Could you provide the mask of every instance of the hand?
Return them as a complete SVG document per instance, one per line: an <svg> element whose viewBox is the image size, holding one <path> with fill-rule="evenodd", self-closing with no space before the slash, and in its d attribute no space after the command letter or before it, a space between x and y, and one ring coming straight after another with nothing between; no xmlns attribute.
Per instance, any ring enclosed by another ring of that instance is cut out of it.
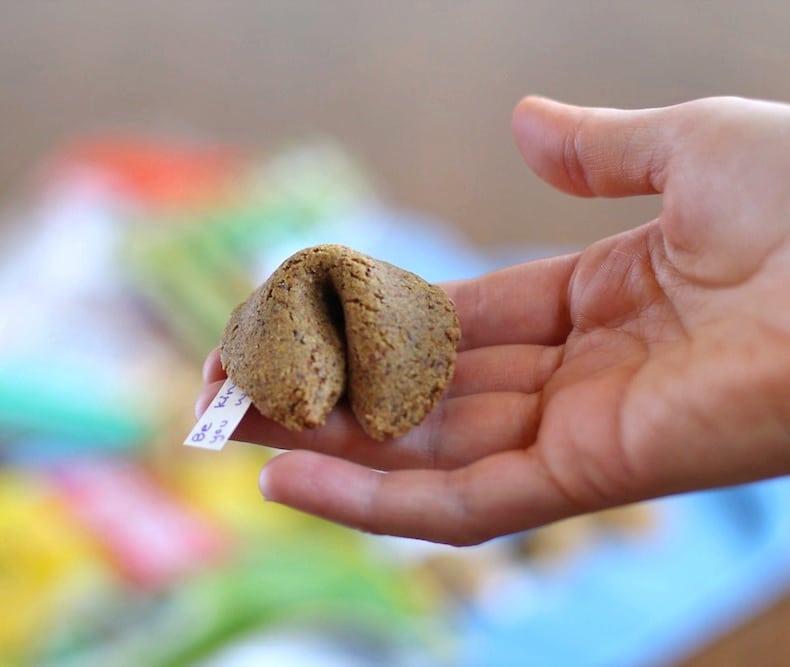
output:
<svg viewBox="0 0 790 667"><path fill-rule="evenodd" d="M444 286L457 304L463 334L456 373L447 396L422 425L396 441L381 443L366 439L347 410L337 409L320 430L293 434L250 410L235 437L294 450L270 460L260 478L266 498L363 530L466 545L582 513L677 492L749 481L790 472L790 107L735 99L707 99L661 109L630 111L579 108L527 97L514 112L514 134L527 163L545 180L568 193L583 196L618 196L663 193L663 210L656 220L598 243L577 254L517 266L476 279ZM223 376L215 351L206 362L207 387L197 408L206 406Z"/></svg>

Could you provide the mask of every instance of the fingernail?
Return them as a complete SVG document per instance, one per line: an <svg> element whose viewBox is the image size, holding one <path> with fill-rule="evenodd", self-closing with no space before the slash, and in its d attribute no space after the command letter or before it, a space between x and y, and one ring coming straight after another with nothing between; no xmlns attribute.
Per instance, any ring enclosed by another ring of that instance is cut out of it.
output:
<svg viewBox="0 0 790 667"><path fill-rule="evenodd" d="M270 477L268 472L267 467L263 467L259 475L258 481L259 489L265 500L270 500Z"/></svg>
<svg viewBox="0 0 790 667"><path fill-rule="evenodd" d="M204 393L201 393L196 400L194 407L195 417L196 419L200 419L206 409L208 404L205 398Z"/></svg>
<svg viewBox="0 0 790 667"><path fill-rule="evenodd" d="M212 358L212 354L209 354L204 361L202 368L202 378L204 383L208 383L208 378L209 370L213 360Z"/></svg>

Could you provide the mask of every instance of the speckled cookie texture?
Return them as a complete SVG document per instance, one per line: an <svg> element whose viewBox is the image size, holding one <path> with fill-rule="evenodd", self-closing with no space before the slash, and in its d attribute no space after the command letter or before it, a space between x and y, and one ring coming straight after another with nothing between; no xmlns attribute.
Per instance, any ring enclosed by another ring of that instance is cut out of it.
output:
<svg viewBox="0 0 790 667"><path fill-rule="evenodd" d="M378 441L399 436L421 422L438 402L453 374L460 331L455 307L444 291L410 272L339 245L321 245L302 250L288 259L243 303L234 310L226 326L220 346L222 365L237 385L249 395L259 412L292 430L320 427L344 393L363 431Z"/></svg>

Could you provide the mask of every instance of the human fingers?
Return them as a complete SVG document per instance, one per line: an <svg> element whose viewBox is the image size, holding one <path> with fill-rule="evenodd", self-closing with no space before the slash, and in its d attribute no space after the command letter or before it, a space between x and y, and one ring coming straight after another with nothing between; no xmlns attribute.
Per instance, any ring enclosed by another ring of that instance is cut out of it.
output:
<svg viewBox="0 0 790 667"><path fill-rule="evenodd" d="M493 392L511 392L532 393L539 392L562 360L563 346L517 345L504 345L467 350L459 353L454 374L445 397L454 397ZM203 373L205 385L196 400L195 411L197 419L203 413L218 391L226 375L220 364L218 350L213 350L206 359Z"/></svg>
<svg viewBox="0 0 790 667"><path fill-rule="evenodd" d="M678 107L638 110L627 110L577 107L538 97L526 97L515 107L512 124L517 145L529 166L542 178L563 191L580 196L602 196L613 197L643 194L655 194L663 191L668 165L677 146L676 139L683 129L686 118Z"/></svg>
<svg viewBox="0 0 790 667"><path fill-rule="evenodd" d="M208 354L204 362L202 370L202 375L204 383L207 384L215 382L219 380L224 380L227 376L221 364L219 349L217 346Z"/></svg>
<svg viewBox="0 0 790 667"><path fill-rule="evenodd" d="M512 117L515 139L527 163L540 177L564 191L581 196L619 196L663 193L664 197L660 219L665 258L682 278L698 285L711 287L734 286L756 274L781 245L787 248L788 238L786 177L790 167L785 138L790 136L790 106L731 97L705 98L659 109L625 110L579 107L529 96L518 104Z"/></svg>
<svg viewBox="0 0 790 667"><path fill-rule="evenodd" d="M329 417L323 428L299 433L287 430L253 409L234 434L234 439L287 448L310 448L387 469L395 467L452 467L466 463L499 448L521 446L531 433L522 426L513 427L512 422L499 416L501 412L516 411L532 423L539 399L537 395L561 362L563 351L561 347L514 345L470 350L459 354L456 370L442 406L420 427L397 441L397 445L379 443L367 438L346 406L340 405ZM197 411L201 415L223 383L219 380L205 387L198 400ZM495 423L495 430L479 418L490 414ZM471 400L459 401L462 396Z"/></svg>
<svg viewBox="0 0 790 667"><path fill-rule="evenodd" d="M455 397L494 392L510 392L533 393L540 391L562 361L564 346L523 345L501 345L469 349L459 353L454 374L446 396Z"/></svg>
<svg viewBox="0 0 790 667"><path fill-rule="evenodd" d="M499 451L527 446L534 440L539 421L540 394L524 394L516 392L494 392L443 400L424 422L399 438L383 442L376 441L365 435L347 405L340 405L330 414L322 428L292 431L263 416L253 408L248 412L231 437L235 440L266 445L282 449L307 449L354 461L377 469L388 470L402 468L456 468ZM206 389L206 394L219 388L218 383Z"/></svg>
<svg viewBox="0 0 790 667"><path fill-rule="evenodd" d="M286 453L273 459L263 468L260 479L261 491L267 499L367 532L415 538L461 546L476 544L498 536L538 526L595 508L577 506L556 485L531 449L496 454L463 468L450 471L436 470L404 470L386 473L330 456L304 451Z"/></svg>
<svg viewBox="0 0 790 667"><path fill-rule="evenodd" d="M213 381L207 381L202 388L198 395L195 402L194 409L196 419L200 418L206 410L213 399L214 399L223 383L223 380L215 380Z"/></svg>
<svg viewBox="0 0 790 667"><path fill-rule="evenodd" d="M567 299L569 282L579 255L566 255L525 263L490 273L473 279L444 283L443 287L456 305L461 329L459 350L520 343L544 345L562 344L572 328Z"/></svg>

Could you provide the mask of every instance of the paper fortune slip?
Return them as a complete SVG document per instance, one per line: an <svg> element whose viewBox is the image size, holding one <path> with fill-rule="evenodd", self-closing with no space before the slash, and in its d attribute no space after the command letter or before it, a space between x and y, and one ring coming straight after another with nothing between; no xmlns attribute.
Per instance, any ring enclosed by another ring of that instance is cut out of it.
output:
<svg viewBox="0 0 790 667"><path fill-rule="evenodd" d="M219 451L223 448L249 408L252 402L249 396L239 388L228 378L185 440L184 445Z"/></svg>

